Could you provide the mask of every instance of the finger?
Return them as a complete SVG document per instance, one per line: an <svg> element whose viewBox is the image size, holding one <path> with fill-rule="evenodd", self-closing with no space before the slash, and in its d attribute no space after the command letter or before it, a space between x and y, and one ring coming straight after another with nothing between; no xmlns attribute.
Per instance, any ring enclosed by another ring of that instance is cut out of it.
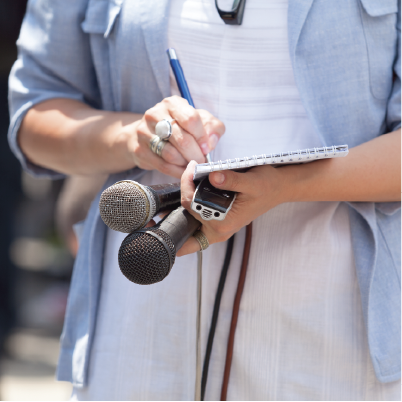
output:
<svg viewBox="0 0 402 402"><path fill-rule="evenodd" d="M179 250L176 255L179 257L189 254L196 253L194 252L200 251L200 245L197 240L193 237L190 237L183 245Z"/></svg>
<svg viewBox="0 0 402 402"><path fill-rule="evenodd" d="M186 100L177 96L172 96L174 97L165 98L163 102L164 102L170 114L184 130L192 135L204 153L204 149L209 152L209 144L208 146L209 138L204 126L199 111L188 104Z"/></svg>
<svg viewBox="0 0 402 402"><path fill-rule="evenodd" d="M166 146L167 150L165 154L162 151L162 157L167 161L178 165L185 166L190 161L194 159L199 163L204 163L205 159L204 154L199 144L193 134L186 131L186 129L181 126L179 119L171 114L172 112L166 109L168 101L164 100L165 104L158 108L156 106L147 112L146 124L147 126L147 135L143 136L150 140L149 134L154 135L157 122L166 119L176 119L172 124L172 134L168 141L177 151L177 152L171 148ZM188 105L187 101L184 100L187 104L196 114L195 109ZM182 103L183 99L180 98Z"/></svg>
<svg viewBox="0 0 402 402"><path fill-rule="evenodd" d="M228 170L220 172L216 172L210 173L209 178L211 184L215 187L221 189L228 190L236 192L254 194L261 187L259 186L264 184L260 177L261 173L260 168L257 172L257 167L255 171L251 170L244 173L240 173ZM265 165L264 169L275 169Z"/></svg>
<svg viewBox="0 0 402 402"><path fill-rule="evenodd" d="M181 178L181 200L182 206L188 210L191 214L193 212L191 209L191 203L195 190L195 185L193 181L193 176L196 164L196 161L191 161L188 165L183 174Z"/></svg>
<svg viewBox="0 0 402 402"><path fill-rule="evenodd" d="M149 146L150 142L155 136L155 125L156 127L155 118L155 114L160 113L155 111L151 114L150 112L147 116L146 123L139 128L138 132L141 144L145 147ZM185 167L188 162L174 146L168 142L166 142L161 154L161 157L168 163L176 165ZM177 126L175 123L172 127Z"/></svg>
<svg viewBox="0 0 402 402"><path fill-rule="evenodd" d="M162 151L161 156L168 163L184 167L186 166L188 162L173 145L168 142L167 142Z"/></svg>
<svg viewBox="0 0 402 402"><path fill-rule="evenodd" d="M225 127L224 123L215 117L210 113L206 110L198 109L198 111L201 117L203 124L208 136L208 145L209 145L208 149L203 149L204 154L209 152L215 148L218 142L225 132Z"/></svg>
<svg viewBox="0 0 402 402"><path fill-rule="evenodd" d="M177 125L175 123L174 127L175 127L172 131L172 135L169 140L169 141L177 150L187 162L194 160L200 163L205 163L205 157L199 145L195 139L191 134L187 132Z"/></svg>
<svg viewBox="0 0 402 402"><path fill-rule="evenodd" d="M166 169L168 175L180 178L183 171L187 163L187 162L175 148L175 147L168 143L165 143L164 149L162 151L162 158L152 152L150 148L150 143L152 139L156 137L153 133L155 126L152 130L151 118L154 114L147 110L147 118L137 126L137 137L138 145L134 141L132 145L133 159L137 166L143 169L150 170L156 169L164 173ZM168 165L175 165L180 166L180 169L174 169Z"/></svg>
<svg viewBox="0 0 402 402"><path fill-rule="evenodd" d="M135 161L138 167L142 169L149 170L153 170L155 169L166 175L174 177L180 179L185 169L184 167L178 166L167 162L163 159L155 154L148 148L147 150L144 150L140 157L137 159Z"/></svg>

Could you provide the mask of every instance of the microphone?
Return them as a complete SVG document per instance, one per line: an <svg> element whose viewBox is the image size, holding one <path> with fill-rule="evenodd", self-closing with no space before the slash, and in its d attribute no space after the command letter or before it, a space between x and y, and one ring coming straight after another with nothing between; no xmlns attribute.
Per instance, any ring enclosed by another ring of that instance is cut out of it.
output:
<svg viewBox="0 0 402 402"><path fill-rule="evenodd" d="M176 253L190 236L201 226L201 223L192 216L187 210L180 206L168 215L154 227L142 229L128 235L123 241L120 247L118 255L118 261L120 269L125 277L136 284L147 285L162 281L170 272L175 261Z"/></svg>
<svg viewBox="0 0 402 402"><path fill-rule="evenodd" d="M118 182L104 190L100 197L99 208L101 217L105 224L111 229L125 233L129 233L142 228L156 215L167 210L171 210L180 206L180 183L154 185L150 186L146 186L134 181L125 180Z"/></svg>

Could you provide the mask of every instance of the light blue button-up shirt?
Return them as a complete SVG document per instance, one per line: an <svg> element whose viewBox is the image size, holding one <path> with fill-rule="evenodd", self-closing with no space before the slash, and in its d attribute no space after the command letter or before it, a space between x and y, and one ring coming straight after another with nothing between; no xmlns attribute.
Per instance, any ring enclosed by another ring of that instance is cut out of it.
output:
<svg viewBox="0 0 402 402"><path fill-rule="evenodd" d="M18 130L25 113L34 105L50 98L73 98L100 109L142 113L170 94L169 67L165 52L167 45L166 31L169 0L71 0L67 3L60 0L30 0L18 42L19 56L10 75L10 103L11 123L9 133L10 146L25 168L36 176L61 177L59 173L34 165L23 156L16 139ZM352 147L400 127L401 113L400 4L397 0L289 0L288 21L289 49L297 85L308 116L326 146L346 143ZM378 379L384 383L400 379L400 319L401 315L400 282L400 203L360 203L349 203L353 247L371 358ZM75 264L62 339L58 379L72 381L77 387L85 385L98 305L106 229L99 215L97 195L86 218L80 249ZM140 178L144 171L137 169L110 176L105 187L128 176Z"/></svg>

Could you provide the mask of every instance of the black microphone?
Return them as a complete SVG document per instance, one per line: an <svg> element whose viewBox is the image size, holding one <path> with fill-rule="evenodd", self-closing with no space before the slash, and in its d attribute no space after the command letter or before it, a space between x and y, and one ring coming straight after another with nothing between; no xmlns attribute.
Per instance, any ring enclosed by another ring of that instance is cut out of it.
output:
<svg viewBox="0 0 402 402"><path fill-rule="evenodd" d="M100 197L99 208L101 217L105 224L111 229L125 233L130 233L145 226L153 217L161 212L174 209L180 206L180 183L154 185L150 186L146 186L134 181L125 180L118 182L104 190Z"/></svg>
<svg viewBox="0 0 402 402"><path fill-rule="evenodd" d="M121 272L131 281L137 284L148 285L162 281L170 272L175 261L176 253L190 236L201 226L201 223L197 220L186 210L182 207L179 207L164 218L163 220L153 227L139 230L128 235L123 241L120 247L118 255L118 261Z"/></svg>

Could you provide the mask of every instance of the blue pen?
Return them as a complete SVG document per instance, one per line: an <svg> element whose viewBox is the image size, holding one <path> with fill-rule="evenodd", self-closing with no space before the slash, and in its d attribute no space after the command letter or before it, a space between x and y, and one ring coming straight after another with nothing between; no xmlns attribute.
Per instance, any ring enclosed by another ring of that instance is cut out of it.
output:
<svg viewBox="0 0 402 402"><path fill-rule="evenodd" d="M189 104L195 108L195 106L190 93L184 74L183 70L178 59L175 50L172 48L168 48L167 52L172 70L174 74L181 96L188 101ZM211 163L210 153L206 155L207 162Z"/></svg>
<svg viewBox="0 0 402 402"><path fill-rule="evenodd" d="M174 74L178 87L182 97L188 101L191 106L195 107L184 75L183 71L174 49L170 47L167 52L172 70Z"/></svg>

